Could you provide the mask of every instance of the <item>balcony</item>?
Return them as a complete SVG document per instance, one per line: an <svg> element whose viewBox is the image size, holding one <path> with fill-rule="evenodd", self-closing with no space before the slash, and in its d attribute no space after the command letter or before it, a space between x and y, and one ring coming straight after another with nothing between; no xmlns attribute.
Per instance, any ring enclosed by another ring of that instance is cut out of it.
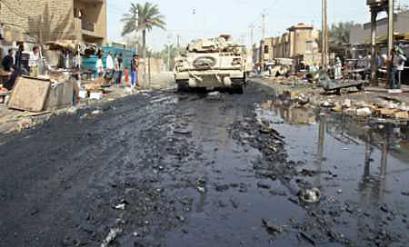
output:
<svg viewBox="0 0 409 247"><path fill-rule="evenodd" d="M105 40L106 36L106 0L74 0L74 6L73 10L74 14L76 29L81 39L87 42L97 43L101 43Z"/></svg>
<svg viewBox="0 0 409 247"><path fill-rule="evenodd" d="M86 19L81 19L81 29L87 31L91 32L95 32L95 23Z"/></svg>
<svg viewBox="0 0 409 247"><path fill-rule="evenodd" d="M103 42L105 38L105 36L97 30L96 25L97 24L86 19L75 18L75 24L78 36L78 39L89 43L95 43L99 44Z"/></svg>

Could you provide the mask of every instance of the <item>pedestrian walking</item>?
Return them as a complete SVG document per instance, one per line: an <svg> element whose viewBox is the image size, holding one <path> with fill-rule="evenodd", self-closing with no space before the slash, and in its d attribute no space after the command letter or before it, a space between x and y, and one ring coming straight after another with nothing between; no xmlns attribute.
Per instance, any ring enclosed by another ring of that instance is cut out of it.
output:
<svg viewBox="0 0 409 247"><path fill-rule="evenodd" d="M99 54L98 57L96 64L96 69L98 77L103 77L104 73L104 68L102 58L102 54Z"/></svg>
<svg viewBox="0 0 409 247"><path fill-rule="evenodd" d="M123 67L123 60L121 52L120 54L116 56L115 63L115 69L116 79L115 83L118 85L120 85L122 83Z"/></svg>
<svg viewBox="0 0 409 247"><path fill-rule="evenodd" d="M397 60L398 64L397 68L398 74L398 81L397 79L398 84L398 88L400 89L402 84L402 73L405 67L405 64L407 60L407 58L404 53L400 47L397 47L398 61Z"/></svg>
<svg viewBox="0 0 409 247"><path fill-rule="evenodd" d="M113 78L114 68L114 61L112 55L112 54L113 53L109 52L106 58L106 71L105 76L107 79L111 79Z"/></svg>
<svg viewBox="0 0 409 247"><path fill-rule="evenodd" d="M131 61L131 87L132 89L138 86L138 81L139 83L138 76L139 61L139 57L138 55L134 55Z"/></svg>
<svg viewBox="0 0 409 247"><path fill-rule="evenodd" d="M334 67L334 77L337 81L338 80L342 78L342 62L340 58L338 57L336 57L336 59Z"/></svg>
<svg viewBox="0 0 409 247"><path fill-rule="evenodd" d="M127 67L124 69L124 74L125 82L126 86L129 86L129 71Z"/></svg>
<svg viewBox="0 0 409 247"><path fill-rule="evenodd" d="M391 61L390 76L390 89L400 89L401 87L401 74L404 69L405 61L406 63L407 59L402 50L398 47L392 49L391 53L392 55Z"/></svg>

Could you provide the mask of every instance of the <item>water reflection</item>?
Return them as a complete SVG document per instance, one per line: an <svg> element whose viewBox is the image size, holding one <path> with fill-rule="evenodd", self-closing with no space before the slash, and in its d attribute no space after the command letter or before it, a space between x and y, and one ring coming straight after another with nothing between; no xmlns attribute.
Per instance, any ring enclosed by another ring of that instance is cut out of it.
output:
<svg viewBox="0 0 409 247"><path fill-rule="evenodd" d="M302 107L296 107L286 102L269 100L260 105L260 107L262 110L271 112L274 116L282 118L287 124L294 125L311 125L316 123L316 115L311 109Z"/></svg>
<svg viewBox="0 0 409 247"><path fill-rule="evenodd" d="M350 209L351 218L342 218L348 225L348 230L339 225L341 231L354 235L358 243L364 242L377 237L378 233L389 232L394 228L407 227L397 222L390 224L385 224L385 219L388 215L388 207L396 208L401 207L405 202L401 195L402 188L408 188L407 175L402 176L403 172L409 172L409 129L407 123L401 123L379 119L374 119L367 121L359 121L349 116L328 112L318 114L311 109L294 107L286 102L269 101L260 107L258 114L280 132L287 137L288 150L291 160L298 159L306 161L307 168L316 171L318 175L307 180L313 185L320 188L324 194L338 199L342 206ZM337 194L339 188L342 193ZM330 175L325 171L331 171ZM314 120L310 121L312 115ZM402 209L407 211L407 207Z"/></svg>
<svg viewBox="0 0 409 247"><path fill-rule="evenodd" d="M408 139L408 126L404 124L379 120L363 121L357 121L348 116L341 114L325 113L319 114L308 108L293 106L290 101L279 99L275 99L266 102L260 106L261 114L274 125L280 121L284 121L286 124L300 126L317 124L317 130L318 136L316 154L314 164L319 175L323 169L323 165L326 161L325 153L325 149L333 144L334 139L340 143L352 148L364 145L363 159L364 161L362 175L358 187L361 194L363 204L368 206L373 203L379 203L383 200L388 172L388 160L393 157L399 160L409 162L409 157L407 154L409 150ZM321 185L321 176L317 176L315 183L316 187ZM327 134L332 138L326 138Z"/></svg>
<svg viewBox="0 0 409 247"><path fill-rule="evenodd" d="M364 161L362 177L359 183L359 190L362 196L362 201L365 206L369 206L374 203L379 203L383 202L384 195L386 188L386 181L388 173L388 160L394 156L399 159L408 157L401 154L408 151L402 149L401 143L408 142L402 138L401 132L406 132L407 126L394 123L375 123L369 124L366 122L357 122L352 119L341 115L327 114L324 116L319 116L320 123L318 129L318 156L322 157L324 152L325 142L325 135L328 134L342 143L349 144L353 143L358 144L363 142L365 146L365 150L363 154ZM376 159L376 149L379 150L380 158ZM374 163L377 159L380 163ZM326 130L326 124L328 127Z"/></svg>
<svg viewBox="0 0 409 247"><path fill-rule="evenodd" d="M318 137L318 141L316 165L317 165L316 169L319 174L321 174L322 170L322 164L324 160L324 155L325 139L326 123L326 119L325 115L319 115L318 120L319 118ZM317 176L316 186L320 187L321 185L321 176Z"/></svg>

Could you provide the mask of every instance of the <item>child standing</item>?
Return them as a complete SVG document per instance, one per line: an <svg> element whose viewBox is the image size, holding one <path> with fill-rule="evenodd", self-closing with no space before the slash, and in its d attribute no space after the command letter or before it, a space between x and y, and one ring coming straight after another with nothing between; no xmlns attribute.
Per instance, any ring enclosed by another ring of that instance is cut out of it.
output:
<svg viewBox="0 0 409 247"><path fill-rule="evenodd" d="M125 84L127 86L131 85L129 83L129 71L127 67L124 69Z"/></svg>

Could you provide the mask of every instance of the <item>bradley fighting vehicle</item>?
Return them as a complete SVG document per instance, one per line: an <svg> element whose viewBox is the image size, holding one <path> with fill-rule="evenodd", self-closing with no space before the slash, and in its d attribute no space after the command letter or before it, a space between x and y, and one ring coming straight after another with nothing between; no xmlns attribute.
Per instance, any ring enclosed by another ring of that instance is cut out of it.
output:
<svg viewBox="0 0 409 247"><path fill-rule="evenodd" d="M231 41L229 35L223 35L217 38L196 40L191 42L186 49L186 53L176 59L175 72L175 78L178 86L178 90L184 90L190 88L204 88L211 90L218 88L227 88L242 94L246 78L245 68L246 64L244 54L244 47Z"/></svg>

